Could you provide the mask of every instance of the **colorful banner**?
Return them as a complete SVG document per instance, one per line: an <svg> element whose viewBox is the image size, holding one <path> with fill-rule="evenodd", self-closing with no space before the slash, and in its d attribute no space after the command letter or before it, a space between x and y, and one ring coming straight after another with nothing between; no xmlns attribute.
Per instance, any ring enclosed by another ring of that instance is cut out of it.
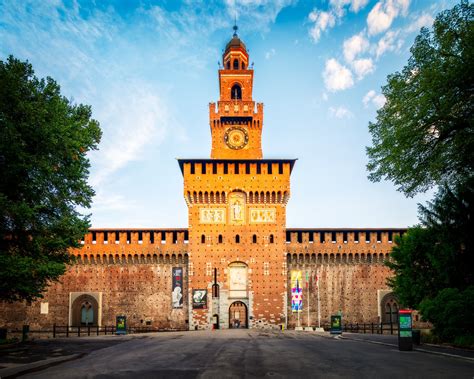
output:
<svg viewBox="0 0 474 379"><path fill-rule="evenodd" d="M173 267L172 270L172 308L183 308L183 267Z"/></svg>
<svg viewBox="0 0 474 379"><path fill-rule="evenodd" d="M303 308L302 300L303 294L303 290L301 285L302 283L302 272L299 270L291 270L291 306L293 312L301 312Z"/></svg>
<svg viewBox="0 0 474 379"><path fill-rule="evenodd" d="M195 289L197 290L193 290L193 309L206 309L207 307L207 289Z"/></svg>

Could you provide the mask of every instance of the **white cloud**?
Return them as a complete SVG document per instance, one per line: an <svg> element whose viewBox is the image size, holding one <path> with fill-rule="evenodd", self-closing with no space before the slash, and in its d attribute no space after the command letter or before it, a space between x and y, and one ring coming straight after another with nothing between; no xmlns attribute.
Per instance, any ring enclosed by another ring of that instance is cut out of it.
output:
<svg viewBox="0 0 474 379"><path fill-rule="evenodd" d="M336 108L334 107L329 107L329 109L328 109L330 117L341 119L349 119L353 117L353 114L346 108L342 106L340 106Z"/></svg>
<svg viewBox="0 0 474 379"><path fill-rule="evenodd" d="M273 48L270 49L270 50L265 53L265 59L270 59L276 54L276 50Z"/></svg>
<svg viewBox="0 0 474 379"><path fill-rule="evenodd" d="M325 11L315 8L309 13L308 17L309 21L313 24L309 30L309 35L314 43L318 42L323 32L335 26L336 22L346 14L346 7L349 6L349 9L353 12L357 12L367 4L368 0L330 0L329 4L329 8Z"/></svg>
<svg viewBox="0 0 474 379"><path fill-rule="evenodd" d="M415 32L419 32L422 27L431 27L433 23L434 19L430 14L425 13L415 18L415 21L407 27L406 32L410 33Z"/></svg>
<svg viewBox="0 0 474 379"><path fill-rule="evenodd" d="M367 75L375 70L375 67L372 60L373 59L367 58L363 59L358 59L353 61L352 64L353 69L357 76L357 79L360 80Z"/></svg>
<svg viewBox="0 0 474 379"><path fill-rule="evenodd" d="M91 160L95 169L92 173L90 181L93 186L97 187L108 180L110 176L131 162L141 159L145 148L153 143L159 145L163 140L169 125L169 117L167 109L158 95L148 88L146 83L122 83L119 88L112 89L108 95L106 104L99 108L96 115L101 121L104 130L104 134L101 144L101 149L91 154Z"/></svg>
<svg viewBox="0 0 474 379"><path fill-rule="evenodd" d="M330 5L337 10L337 13L342 12L344 12L344 8L348 5L350 5L350 10L356 13L367 5L368 1L369 0L330 0Z"/></svg>
<svg viewBox="0 0 474 379"><path fill-rule="evenodd" d="M335 15L330 12L319 11L315 8L308 16L310 21L315 24L310 28L309 33L312 39L315 43L319 41L322 31L323 33L326 29L334 27L336 20Z"/></svg>
<svg viewBox="0 0 474 379"><path fill-rule="evenodd" d="M327 90L333 92L346 89L352 87L354 83L351 71L346 67L340 64L336 59L333 58L326 61L325 68L323 75L324 80L325 84Z"/></svg>
<svg viewBox="0 0 474 379"><path fill-rule="evenodd" d="M322 98L325 102L326 101L328 100L328 96L326 92L323 92L322 94Z"/></svg>
<svg viewBox="0 0 474 379"><path fill-rule="evenodd" d="M365 108L369 108L368 107L371 102L376 108L380 108L381 107L385 104L386 100L385 96L382 94L378 94L373 90L371 90L364 96L363 101L362 99Z"/></svg>
<svg viewBox="0 0 474 379"><path fill-rule="evenodd" d="M353 61L356 57L358 55L368 50L370 45L368 40L364 37L362 33L359 33L345 40L343 44L343 53L346 61L349 62Z"/></svg>
<svg viewBox="0 0 474 379"><path fill-rule="evenodd" d="M400 34L398 30L394 31L388 31L377 43L375 49L375 55L377 59L381 56L388 51L398 51L403 44L403 40L399 36Z"/></svg>
<svg viewBox="0 0 474 379"><path fill-rule="evenodd" d="M400 15L406 16L407 11L409 6L410 0L382 0L377 2L368 15L367 18L368 31L369 35L373 35L381 33L388 29L391 25L394 19Z"/></svg>

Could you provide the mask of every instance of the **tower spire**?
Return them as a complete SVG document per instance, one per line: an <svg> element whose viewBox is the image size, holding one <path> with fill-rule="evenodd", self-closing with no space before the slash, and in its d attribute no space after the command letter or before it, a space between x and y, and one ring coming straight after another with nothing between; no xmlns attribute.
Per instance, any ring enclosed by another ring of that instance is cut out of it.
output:
<svg viewBox="0 0 474 379"><path fill-rule="evenodd" d="M234 29L233 37L237 37L237 33L238 27L236 23L236 15L234 18L234 22L233 31Z"/></svg>

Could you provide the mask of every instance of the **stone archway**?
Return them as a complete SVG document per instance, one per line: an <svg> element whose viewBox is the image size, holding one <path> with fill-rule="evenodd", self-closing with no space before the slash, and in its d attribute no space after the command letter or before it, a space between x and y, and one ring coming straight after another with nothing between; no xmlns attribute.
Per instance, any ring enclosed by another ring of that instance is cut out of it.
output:
<svg viewBox="0 0 474 379"><path fill-rule="evenodd" d="M381 307L381 321L384 323L398 323L398 317L399 303L397 297L392 293L388 293L383 297L380 305Z"/></svg>
<svg viewBox="0 0 474 379"><path fill-rule="evenodd" d="M248 310L246 304L241 301L235 301L230 305L229 310L229 328L248 328Z"/></svg>
<svg viewBox="0 0 474 379"><path fill-rule="evenodd" d="M88 294L84 294L77 297L72 304L71 309L71 326L98 326L99 306L97 301L94 296Z"/></svg>

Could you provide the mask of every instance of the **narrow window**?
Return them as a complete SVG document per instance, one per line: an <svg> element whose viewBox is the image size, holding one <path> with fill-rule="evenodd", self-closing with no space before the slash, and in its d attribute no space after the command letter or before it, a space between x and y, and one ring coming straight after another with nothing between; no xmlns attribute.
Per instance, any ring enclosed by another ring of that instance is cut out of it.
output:
<svg viewBox="0 0 474 379"><path fill-rule="evenodd" d="M230 69L230 61L228 61L226 65L226 68L229 69Z"/></svg>
<svg viewBox="0 0 474 379"><path fill-rule="evenodd" d="M233 69L235 69L235 70L239 69L239 63L237 59L234 59L233 64Z"/></svg>
<svg viewBox="0 0 474 379"><path fill-rule="evenodd" d="M257 243L257 236L254 234L252 238L252 242L255 243Z"/></svg>
<svg viewBox="0 0 474 379"><path fill-rule="evenodd" d="M272 233L269 237L269 243L274 243L274 237Z"/></svg>
<svg viewBox="0 0 474 379"><path fill-rule="evenodd" d="M235 236L235 241L236 243L240 243L240 236L238 235Z"/></svg>
<svg viewBox="0 0 474 379"><path fill-rule="evenodd" d="M224 236L220 235L218 237L218 243L223 243L223 237Z"/></svg>
<svg viewBox="0 0 474 379"><path fill-rule="evenodd" d="M201 243L204 244L205 244L206 240L204 233L202 236L201 234Z"/></svg>
<svg viewBox="0 0 474 379"><path fill-rule="evenodd" d="M242 96L241 88L238 84L234 84L232 87L231 92L231 99L237 100L241 100Z"/></svg>

